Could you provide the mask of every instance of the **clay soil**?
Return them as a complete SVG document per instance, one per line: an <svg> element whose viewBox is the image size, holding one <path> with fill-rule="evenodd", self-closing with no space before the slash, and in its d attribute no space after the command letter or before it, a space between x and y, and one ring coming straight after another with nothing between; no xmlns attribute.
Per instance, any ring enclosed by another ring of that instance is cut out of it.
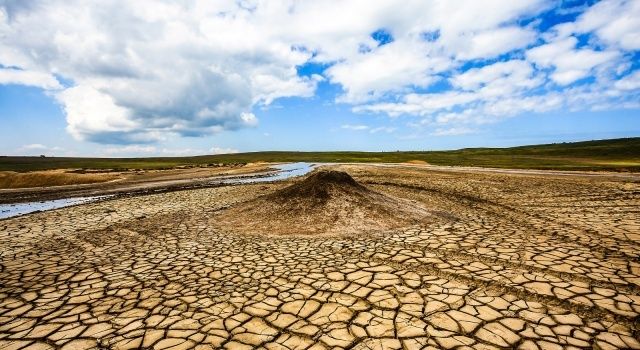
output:
<svg viewBox="0 0 640 350"><path fill-rule="evenodd" d="M640 349L640 179L634 176L496 171L442 168L416 165L341 165L329 169L342 172L323 178L301 178L282 182L193 189L127 197L0 220L0 349L430 349ZM329 234L307 228L343 228L352 223L357 229ZM339 210L363 212L361 216L349 216ZM392 224L379 224L387 214ZM323 218L325 211L338 219ZM305 220L306 211L314 220Z"/></svg>

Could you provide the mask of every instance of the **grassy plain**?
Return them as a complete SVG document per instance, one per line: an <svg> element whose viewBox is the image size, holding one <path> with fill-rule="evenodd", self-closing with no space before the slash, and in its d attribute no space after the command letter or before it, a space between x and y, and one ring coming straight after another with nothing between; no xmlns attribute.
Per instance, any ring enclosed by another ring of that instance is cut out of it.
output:
<svg viewBox="0 0 640 350"><path fill-rule="evenodd" d="M186 157L111 158L27 157L0 157L0 171L27 171L61 169L111 169L115 170L138 169L171 169L179 167L202 166L221 163L282 162L354 162L358 163L377 162L388 163L425 162L433 165L490 167L524 169L587 170L640 171L640 137L526 146L503 148L469 148L447 151L358 152L350 151L310 152L272 151Z"/></svg>

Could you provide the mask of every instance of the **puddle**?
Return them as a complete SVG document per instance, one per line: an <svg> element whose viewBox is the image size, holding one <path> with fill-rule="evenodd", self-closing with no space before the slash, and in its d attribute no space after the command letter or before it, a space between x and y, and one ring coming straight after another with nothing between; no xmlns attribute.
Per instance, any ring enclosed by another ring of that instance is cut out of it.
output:
<svg viewBox="0 0 640 350"><path fill-rule="evenodd" d="M51 210L79 204L84 204L97 201L111 196L91 196L89 197L78 197L44 201L20 203L8 204L0 204L0 219L3 219L35 212ZM298 163L290 163L275 165L271 166L279 170L260 176L255 175L244 177L240 177L229 179L220 179L211 181L210 184L222 183L227 184L254 183L284 180L290 178L305 175L321 164L300 162Z"/></svg>

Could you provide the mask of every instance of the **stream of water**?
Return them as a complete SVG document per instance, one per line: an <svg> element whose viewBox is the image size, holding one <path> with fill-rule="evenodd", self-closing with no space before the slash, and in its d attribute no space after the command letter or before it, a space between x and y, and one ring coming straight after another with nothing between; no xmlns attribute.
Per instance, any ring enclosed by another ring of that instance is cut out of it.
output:
<svg viewBox="0 0 640 350"><path fill-rule="evenodd" d="M21 215L37 212L56 209L73 205L84 204L101 200L112 196L90 196L88 197L77 197L43 201L21 203L5 204L0 204L0 219L8 218ZM301 163L290 163L274 165L271 167L278 169L276 171L262 175L248 175L231 178L213 179L208 183L213 184L230 184L253 183L277 181L304 175L313 170L318 164L299 162Z"/></svg>

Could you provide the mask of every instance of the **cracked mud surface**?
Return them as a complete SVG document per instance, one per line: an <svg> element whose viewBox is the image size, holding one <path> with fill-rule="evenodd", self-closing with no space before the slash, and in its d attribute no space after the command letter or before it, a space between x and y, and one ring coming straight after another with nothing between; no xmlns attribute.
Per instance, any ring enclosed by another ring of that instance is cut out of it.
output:
<svg viewBox="0 0 640 350"><path fill-rule="evenodd" d="M166 349L258 348L277 349L434 349L441 348L474 349L516 348L527 349L625 348L640 349L640 183L618 179L459 173L407 168L379 168L368 166L341 166L361 183L382 194L417 201L438 214L433 222L382 233L330 237L249 235L217 232L214 228L216 213L228 207L282 189L287 183L246 185L181 191L106 201L0 221L0 349L138 349L143 348Z"/></svg>

